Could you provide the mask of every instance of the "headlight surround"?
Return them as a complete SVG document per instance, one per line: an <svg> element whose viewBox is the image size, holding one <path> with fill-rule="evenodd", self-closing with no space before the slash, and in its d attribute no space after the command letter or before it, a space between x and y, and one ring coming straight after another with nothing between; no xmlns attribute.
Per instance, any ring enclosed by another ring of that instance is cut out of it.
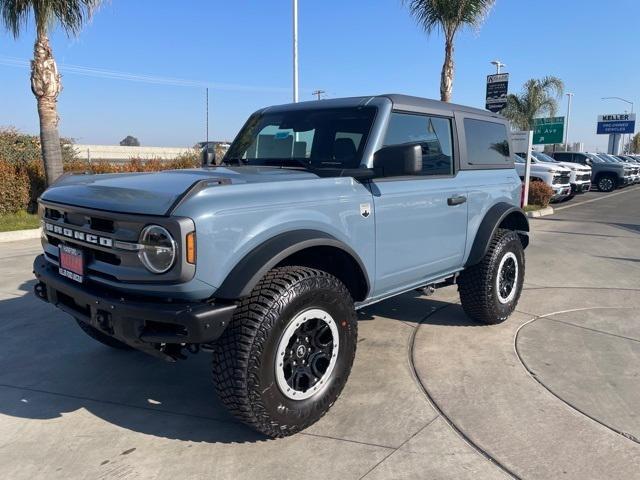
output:
<svg viewBox="0 0 640 480"><path fill-rule="evenodd" d="M155 274L159 274L167 272L174 264L177 256L177 248L176 243L167 229L158 225L148 225L142 230L139 241L139 246L138 257L146 268L151 272Z"/></svg>

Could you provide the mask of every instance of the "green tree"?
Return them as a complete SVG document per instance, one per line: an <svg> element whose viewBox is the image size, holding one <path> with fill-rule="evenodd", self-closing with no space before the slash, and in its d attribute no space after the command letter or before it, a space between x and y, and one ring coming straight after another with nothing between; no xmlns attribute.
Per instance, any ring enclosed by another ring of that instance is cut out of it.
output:
<svg viewBox="0 0 640 480"><path fill-rule="evenodd" d="M29 19L33 16L36 33L36 38L34 46L34 56L31 62L31 89L36 98L40 124L41 147L47 186L63 173L62 155L58 128L57 99L62 87L61 80L48 38L48 31L57 25L63 28L68 35L77 35L99 4L101 0L0 0L0 16L5 27L16 39L27 25Z"/></svg>
<svg viewBox="0 0 640 480"><path fill-rule="evenodd" d="M640 133L636 133L631 139L627 145L626 150L628 152L634 154L640 154Z"/></svg>
<svg viewBox="0 0 640 480"><path fill-rule="evenodd" d="M511 94L507 96L507 103L501 114L511 121L514 126L521 130L533 130L533 119L547 115L551 117L555 116L558 109L558 100L562 97L564 90L564 84L559 78L552 76L548 76L541 79L531 79L525 82L521 94Z"/></svg>
<svg viewBox="0 0 640 480"><path fill-rule="evenodd" d="M410 13L429 35L435 31L442 31L445 42L445 55L441 75L440 95L442 101L451 102L454 74L454 43L456 34L465 27L479 28L495 1L496 0L402 0L408 6Z"/></svg>

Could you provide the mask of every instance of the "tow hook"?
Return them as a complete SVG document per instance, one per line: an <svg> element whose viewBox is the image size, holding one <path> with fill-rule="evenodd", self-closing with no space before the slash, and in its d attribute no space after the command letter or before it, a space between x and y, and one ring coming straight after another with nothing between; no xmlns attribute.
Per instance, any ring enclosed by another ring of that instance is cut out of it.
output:
<svg viewBox="0 0 640 480"><path fill-rule="evenodd" d="M45 301L48 301L47 296L47 291L46 286L44 283L40 282L34 286L34 292L37 297Z"/></svg>

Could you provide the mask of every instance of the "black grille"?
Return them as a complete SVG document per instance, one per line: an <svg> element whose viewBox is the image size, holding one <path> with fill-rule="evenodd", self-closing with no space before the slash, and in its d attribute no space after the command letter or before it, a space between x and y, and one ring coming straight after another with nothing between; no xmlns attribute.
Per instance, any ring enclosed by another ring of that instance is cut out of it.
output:
<svg viewBox="0 0 640 480"><path fill-rule="evenodd" d="M569 183L570 177L570 172L560 172L562 173L555 174L553 180L553 184L565 184Z"/></svg>

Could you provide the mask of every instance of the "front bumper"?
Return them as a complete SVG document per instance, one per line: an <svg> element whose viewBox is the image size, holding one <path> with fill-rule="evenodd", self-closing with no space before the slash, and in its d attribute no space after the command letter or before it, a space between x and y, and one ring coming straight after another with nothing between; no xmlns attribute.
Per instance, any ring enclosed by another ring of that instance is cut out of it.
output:
<svg viewBox="0 0 640 480"><path fill-rule="evenodd" d="M581 183L573 183L571 184L571 188L573 193L583 193L589 191L591 187L591 182L583 182Z"/></svg>
<svg viewBox="0 0 640 480"><path fill-rule="evenodd" d="M563 185L561 186L552 186L553 192L554 190L554 195L552 196L551 201L557 201L562 199L572 194L572 187L569 185Z"/></svg>
<svg viewBox="0 0 640 480"><path fill-rule="evenodd" d="M61 276L54 265L51 264L40 254L34 261L34 273L38 281L33 290L37 297L54 305L72 316L121 341L139 350L168 359L159 346L165 344L206 344L214 341L221 335L228 324L236 308L234 304L217 305L203 302L181 303L171 303L145 299L129 299L117 294L110 294L98 286L77 283Z"/></svg>

